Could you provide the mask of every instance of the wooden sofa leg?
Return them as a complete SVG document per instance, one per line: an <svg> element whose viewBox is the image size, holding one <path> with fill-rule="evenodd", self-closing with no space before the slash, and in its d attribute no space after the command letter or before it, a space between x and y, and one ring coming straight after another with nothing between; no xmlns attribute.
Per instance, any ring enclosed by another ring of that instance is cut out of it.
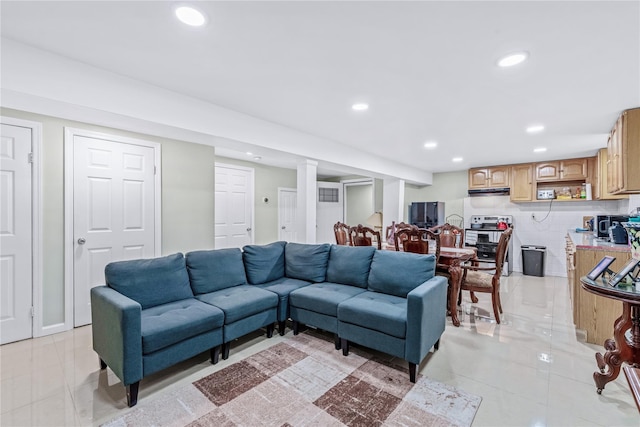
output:
<svg viewBox="0 0 640 427"><path fill-rule="evenodd" d="M286 321L279 321L278 324L278 329L280 337L285 335L285 331Z"/></svg>
<svg viewBox="0 0 640 427"><path fill-rule="evenodd" d="M220 350L220 346L215 346L210 350L211 362L213 364L217 364L219 360Z"/></svg>
<svg viewBox="0 0 640 427"><path fill-rule="evenodd" d="M439 339L435 342L434 347L434 351L437 351L439 349L440 339Z"/></svg>
<svg viewBox="0 0 640 427"><path fill-rule="evenodd" d="M294 336L299 334L299 322L294 320L293 322L292 320L292 326Z"/></svg>
<svg viewBox="0 0 640 427"><path fill-rule="evenodd" d="M274 323L270 323L272 324L267 325L266 330L266 334L267 338L272 338L274 330Z"/></svg>
<svg viewBox="0 0 640 427"><path fill-rule="evenodd" d="M227 360L229 356L230 347L230 343L228 342L222 344L222 356L223 360Z"/></svg>
<svg viewBox="0 0 640 427"><path fill-rule="evenodd" d="M341 341L340 337L336 334L334 336L334 343L336 351L341 349Z"/></svg>
<svg viewBox="0 0 640 427"><path fill-rule="evenodd" d="M416 373L417 365L413 363L409 362L409 369L410 381L411 383L415 383L416 381Z"/></svg>
<svg viewBox="0 0 640 427"><path fill-rule="evenodd" d="M136 405L137 403L138 394L139 386L139 381L132 384L126 386L126 393L127 403L128 407L132 407Z"/></svg>
<svg viewBox="0 0 640 427"><path fill-rule="evenodd" d="M103 370L107 368L107 364L100 358L99 361L100 365L100 369Z"/></svg>
<svg viewBox="0 0 640 427"><path fill-rule="evenodd" d="M341 339L340 342L342 350L343 356L348 356L349 352L349 344L348 340L344 339ZM337 349L339 349L338 347Z"/></svg>

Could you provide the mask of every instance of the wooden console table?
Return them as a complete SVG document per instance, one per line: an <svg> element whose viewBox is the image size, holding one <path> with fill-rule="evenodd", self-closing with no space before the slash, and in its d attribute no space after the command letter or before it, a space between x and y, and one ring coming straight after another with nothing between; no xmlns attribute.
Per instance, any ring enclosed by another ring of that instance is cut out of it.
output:
<svg viewBox="0 0 640 427"><path fill-rule="evenodd" d="M625 362L640 369L640 291L633 285L620 284L616 287L609 286L606 281L601 278L594 281L582 276L580 280L582 288L591 293L623 302L623 314L614 322L614 339L605 339L604 346L607 351L603 355L598 352L595 356L599 371L594 372L593 376L599 395L607 383L616 379L620 373L621 365Z"/></svg>

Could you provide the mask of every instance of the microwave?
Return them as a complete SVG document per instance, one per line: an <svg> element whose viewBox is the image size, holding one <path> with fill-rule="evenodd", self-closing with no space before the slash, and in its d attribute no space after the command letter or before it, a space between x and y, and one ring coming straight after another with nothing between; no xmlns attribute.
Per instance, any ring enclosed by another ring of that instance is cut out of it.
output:
<svg viewBox="0 0 640 427"><path fill-rule="evenodd" d="M594 223L594 233L596 237L600 238L609 239L609 227L613 225L616 222L620 223L629 221L629 215L596 215Z"/></svg>

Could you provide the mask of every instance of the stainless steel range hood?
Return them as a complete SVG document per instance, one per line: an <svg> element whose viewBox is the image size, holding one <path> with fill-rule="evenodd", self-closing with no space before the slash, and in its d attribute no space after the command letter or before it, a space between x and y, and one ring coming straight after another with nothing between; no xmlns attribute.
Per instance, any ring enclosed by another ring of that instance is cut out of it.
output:
<svg viewBox="0 0 640 427"><path fill-rule="evenodd" d="M468 189L468 194L470 197L487 196L491 196L510 195L510 187L501 187L499 188L474 189Z"/></svg>

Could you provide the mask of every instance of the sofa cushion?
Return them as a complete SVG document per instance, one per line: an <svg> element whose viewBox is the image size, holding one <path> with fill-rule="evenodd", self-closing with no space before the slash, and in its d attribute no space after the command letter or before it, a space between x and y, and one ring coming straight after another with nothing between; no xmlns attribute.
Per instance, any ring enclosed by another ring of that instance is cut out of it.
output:
<svg viewBox="0 0 640 427"><path fill-rule="evenodd" d="M434 255L416 254L414 253L380 250L374 254L368 280L368 289L372 291L380 292L405 298L409 292L434 276L435 272L435 259Z"/></svg>
<svg viewBox="0 0 640 427"><path fill-rule="evenodd" d="M310 285L311 283L306 281L284 277L282 278L258 285L252 285L275 293L279 296L278 317L278 321L285 321L289 316L289 294L295 290Z"/></svg>
<svg viewBox="0 0 640 427"><path fill-rule="evenodd" d="M204 294L197 295L196 298L201 301L219 308L225 313L225 326L234 322L269 309L274 309L278 306L279 298L275 293L250 285L241 285Z"/></svg>
<svg viewBox="0 0 640 427"><path fill-rule="evenodd" d="M376 248L372 246L360 246L356 247L346 246L332 245L330 251L326 280L330 282L356 286L366 288L368 284L368 277L372 259L375 252Z"/></svg>
<svg viewBox="0 0 640 427"><path fill-rule="evenodd" d="M340 322L345 322L381 332L399 338L405 338L406 334L407 308L407 299L401 297L375 292L368 291L355 296L339 304L338 309L338 318Z"/></svg>
<svg viewBox="0 0 640 427"><path fill-rule="evenodd" d="M189 284L189 278L185 264L185 260L182 252L167 256L151 259L143 259L112 262L105 267L105 280L107 285L115 290L140 304L144 309L171 302L193 297L193 293Z"/></svg>
<svg viewBox="0 0 640 427"><path fill-rule="evenodd" d="M165 304L142 310L141 315L142 354L148 354L208 331L221 328L224 322L224 313L220 309L191 298L175 302Z"/></svg>
<svg viewBox="0 0 640 427"><path fill-rule="evenodd" d="M309 244L287 243L285 249L285 272L287 277L303 280L316 283L325 281L330 248L330 244Z"/></svg>
<svg viewBox="0 0 640 427"><path fill-rule="evenodd" d="M285 250L286 242L281 241L265 245L248 245L243 247L243 259L247 278L249 283L254 284L260 284L273 281L284 277L285 273Z"/></svg>
<svg viewBox="0 0 640 427"><path fill-rule="evenodd" d="M323 282L310 285L291 292L289 296L289 302L291 306L304 309L331 316L337 317L337 308L340 303L348 299L365 291L364 289L358 287L327 282Z"/></svg>
<svg viewBox="0 0 640 427"><path fill-rule="evenodd" d="M242 251L238 248L231 248L227 249L211 250L189 252L186 255L186 263L192 289L194 294L198 295L240 285L246 284L246 278L242 256Z"/></svg>

